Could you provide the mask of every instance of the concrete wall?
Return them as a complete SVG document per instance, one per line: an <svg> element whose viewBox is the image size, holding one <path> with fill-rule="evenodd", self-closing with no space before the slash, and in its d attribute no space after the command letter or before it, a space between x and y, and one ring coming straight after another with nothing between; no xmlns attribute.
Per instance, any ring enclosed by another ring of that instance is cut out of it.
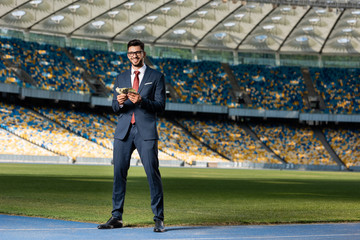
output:
<svg viewBox="0 0 360 240"><path fill-rule="evenodd" d="M345 168L337 165L317 165L283 164L254 163L248 162L217 162L195 161L191 165L187 165L184 161L176 160L159 160L160 167L183 167L206 168L223 168L246 169L267 169L290 170L315 171L348 171ZM112 158L90 158L78 157L75 162L68 158L63 156L43 156L21 155L16 155L0 154L0 163L32 163L55 164L64 164L87 165L112 165ZM141 160L136 159L131 159L130 166L142 166ZM353 166L355 167L350 167L349 171L360 171L360 166Z"/></svg>
<svg viewBox="0 0 360 240"><path fill-rule="evenodd" d="M16 155L4 154L0 154L0 163L34 163L55 164L72 164L72 160L67 157L63 156L45 156L25 155Z"/></svg>

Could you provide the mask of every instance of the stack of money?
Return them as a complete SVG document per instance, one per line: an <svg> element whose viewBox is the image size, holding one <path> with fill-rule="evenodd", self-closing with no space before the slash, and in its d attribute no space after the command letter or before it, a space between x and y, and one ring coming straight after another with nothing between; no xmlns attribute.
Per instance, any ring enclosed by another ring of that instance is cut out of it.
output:
<svg viewBox="0 0 360 240"><path fill-rule="evenodd" d="M137 94L137 91L135 89L131 88L120 88L118 87L115 89L118 94L124 94L133 93Z"/></svg>

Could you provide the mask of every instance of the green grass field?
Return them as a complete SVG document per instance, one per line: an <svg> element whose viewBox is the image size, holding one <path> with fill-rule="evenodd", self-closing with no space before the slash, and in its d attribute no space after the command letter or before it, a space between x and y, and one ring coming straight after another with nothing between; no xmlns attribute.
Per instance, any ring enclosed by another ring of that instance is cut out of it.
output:
<svg viewBox="0 0 360 240"><path fill-rule="evenodd" d="M172 168L161 168L165 198L165 225L215 225L293 223L328 222L339 222L360 221L360 173L350 172L328 172L220 169ZM77 221L101 223L107 221L110 216L112 204L112 166L48 165L34 164L0 164L0 213L43 217ZM131 167L129 172L127 193L125 202L124 223L128 226L148 226L153 224L148 186L143 167Z"/></svg>

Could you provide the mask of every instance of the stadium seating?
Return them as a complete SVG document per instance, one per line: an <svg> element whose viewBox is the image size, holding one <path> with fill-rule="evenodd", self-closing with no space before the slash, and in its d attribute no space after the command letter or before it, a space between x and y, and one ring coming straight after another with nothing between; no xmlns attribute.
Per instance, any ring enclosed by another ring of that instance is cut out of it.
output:
<svg viewBox="0 0 360 240"><path fill-rule="evenodd" d="M235 162L244 162L267 163L280 163L277 159L257 142L252 139L244 130L234 123L225 121L204 120L180 119L177 121L201 141L228 158Z"/></svg>
<svg viewBox="0 0 360 240"><path fill-rule="evenodd" d="M90 113L71 110L40 107L36 107L35 110L47 118L48 118L57 123L69 131L83 137L88 140L98 144L112 151L113 149L113 142L115 125L113 120L114 118L107 118L97 114ZM159 160L174 160L177 159L164 152L159 152ZM137 151L134 151L132 158L136 159L140 159ZM101 155L97 156L101 158Z"/></svg>
<svg viewBox="0 0 360 240"><path fill-rule="evenodd" d="M59 124L66 129L79 135L104 147L110 149L114 148L113 147L112 143L114 127L110 121L103 117L99 115L71 110L40 107L35 108L35 110L43 115Z"/></svg>
<svg viewBox="0 0 360 240"><path fill-rule="evenodd" d="M10 139L12 134L27 140L22 143L40 154L68 155L72 160L79 156L88 157L112 157L113 128L116 121L115 116L111 114L102 116L95 114L62 109L34 108L42 117L28 109L17 106L0 103L1 127L7 130L1 134L3 139ZM199 121L192 119L177 119L182 128L163 117L158 120L160 159L180 159L191 163L195 161L227 161L226 158L239 162L278 163L280 162L242 129L234 123L223 121ZM29 88L33 86L20 80L8 65L20 67L34 79L39 89L79 93L83 94L92 92L84 81L81 68L77 67L64 53L62 49L51 45L24 41L17 39L0 37L1 54L8 63L0 62L0 82ZM282 66L278 67L244 64L230 66L239 85L247 91L253 103L246 106L255 109L298 111L311 111L306 106L304 99L307 93L302 74L299 67ZM165 74L167 83L172 85L180 98L177 102L193 104L209 104L233 107L238 106L230 94L231 84L220 62L204 61L194 61L182 59L148 57L155 66ZM310 128L281 124L249 124L264 143L280 156L290 163L298 164L335 165L320 142L314 136ZM310 73L316 89L325 101L325 113L340 114L360 114L359 69L310 67ZM113 85L117 75L129 68L130 65L125 53L73 48L67 49L81 65L94 76L99 76L109 90L113 90ZM330 128L325 128L325 133L330 144L347 166L359 165L358 131L349 129L342 129L338 132ZM47 117L58 124L47 121ZM190 132L195 138L188 134L183 128ZM134 157L139 159L138 153L134 153Z"/></svg>
<svg viewBox="0 0 360 240"><path fill-rule="evenodd" d="M258 109L275 110L300 110L305 108L303 96L307 93L302 75L299 67L288 67L284 66L280 67L276 67L257 65L247 65L233 65L231 67L240 87L244 88L250 96L252 104L247 107Z"/></svg>
<svg viewBox="0 0 360 240"><path fill-rule="evenodd" d="M112 91L114 83L118 74L119 74L130 68L130 63L125 53L112 52L106 51L87 49L69 48L69 50L78 62L82 65L84 69L90 71L91 74L100 78L104 83L108 90Z"/></svg>
<svg viewBox="0 0 360 240"><path fill-rule="evenodd" d="M360 69L332 68L310 68L310 71L313 81L325 102L326 107L325 111L326 113L341 114L360 114L360 84L359 80L360 76Z"/></svg>
<svg viewBox="0 0 360 240"><path fill-rule="evenodd" d="M230 104L233 100L231 97L230 92L231 86L229 80L226 76L225 71L222 67L220 62L203 61L195 62L189 60L165 58L164 59L156 58L150 58L152 62L158 69L164 73L167 82L172 85L180 97L179 102L194 104L205 104L226 105Z"/></svg>
<svg viewBox="0 0 360 240"><path fill-rule="evenodd" d="M176 125L170 121L163 118L159 118L157 124L158 131L159 135L159 140L158 144L159 150L174 159L182 160L192 165L195 161L224 161L225 159L219 155L208 149L208 148L201 144L201 142L193 138L180 127ZM116 123L116 116L113 114L109 114L105 116L110 119L112 122Z"/></svg>
<svg viewBox="0 0 360 240"><path fill-rule="evenodd" d="M298 164L327 165L335 165L336 163L332 161L330 156L320 141L315 136L309 127L296 127L291 125L281 124L252 124L250 126L260 139L263 142L275 152L279 156L289 163Z"/></svg>
<svg viewBox="0 0 360 240"><path fill-rule="evenodd" d="M73 64L69 58L64 53L61 48L46 44L41 44L33 42L28 42L12 38L0 38L1 51L7 60L11 62L13 66L20 67L25 71L37 82L38 88L46 90L56 91L71 92L80 93L78 94L90 93L90 90L81 75L81 70Z"/></svg>
<svg viewBox="0 0 360 240"><path fill-rule="evenodd" d="M112 151L105 148L97 144L79 136L61 127L54 123L49 121L44 118L25 108L18 106L4 104L0 102L0 111L1 121L0 126L6 130L16 135L48 150L60 155L67 156L74 160L78 157L101 157L112 158Z"/></svg>
<svg viewBox="0 0 360 240"><path fill-rule="evenodd" d="M190 164L194 162L204 161L208 162L215 161L228 161L218 154L215 153L202 144L200 141L192 137L187 133L180 127L169 121L161 117L158 122L159 142L159 148L171 155L183 160Z"/></svg>
<svg viewBox="0 0 360 240"><path fill-rule="evenodd" d="M40 89L55 91L73 92L82 94L93 92L85 82L82 75L82 69L76 66L64 53L61 48L52 45L29 42L14 38L0 37L1 53L3 58L13 66L22 68L26 72L34 79ZM304 101L304 97L307 93L300 68L285 66L277 67L247 64L231 65L232 70L240 86L248 92L253 103L246 106L254 109L310 111ZM225 71L222 67L220 62L204 61L194 61L182 59L148 57L154 65L165 74L167 82L172 85L180 98L178 102L194 104L212 104L233 107L240 107L230 95L231 86ZM346 114L358 114L360 110L360 96L358 79L360 75L360 70L353 68L349 69L343 68L324 68L310 67L310 72L316 88L325 101L326 106L325 113ZM79 63L94 76L98 76L105 84L108 89L112 91L114 82L118 74L128 69L130 65L125 53L86 49L68 48L70 52ZM0 67L0 82L18 85L22 87L35 87L22 81L1 62Z"/></svg>
<svg viewBox="0 0 360 240"><path fill-rule="evenodd" d="M27 83L23 82L10 70L5 66L3 62L0 62L0 83L14 84L18 86L25 87L31 87L31 85Z"/></svg>
<svg viewBox="0 0 360 240"><path fill-rule="evenodd" d="M14 105L5 104L0 102L0 117L1 121L0 126L0 144L1 142L0 153L3 154L30 155L53 156L58 155L43 148L31 143L3 129L8 129L8 124L4 124L9 120L7 120L13 111L14 111L15 107ZM15 121L12 123L17 124Z"/></svg>
<svg viewBox="0 0 360 240"><path fill-rule="evenodd" d="M341 128L324 128L323 131L326 138L330 145L334 150L339 157L345 164L347 167L356 166L360 166L360 133L359 129Z"/></svg>
<svg viewBox="0 0 360 240"><path fill-rule="evenodd" d="M2 145L1 154L15 154L51 156L58 155L67 156L74 160L78 157L112 158L112 148L113 130L117 117L113 114L107 114L105 118L96 114L60 109L51 109L43 107L35 108L37 112L15 105L0 103L0 116L1 124L0 141ZM269 153L259 142L255 141L239 126L235 123L227 121L184 119L177 119L173 122L160 117L158 122L159 138L159 160L183 160L190 164L194 162L229 161L225 158L238 162L259 163L280 163L273 154ZM309 127L288 124L250 123L251 129L258 135L259 139L278 155L289 163L296 164L323 165L335 165L328 153ZM360 166L360 152L358 148L360 144L360 132L356 129L344 129L325 128L324 133L331 146L348 167L353 166ZM138 154L135 150L133 158L140 159Z"/></svg>
<svg viewBox="0 0 360 240"><path fill-rule="evenodd" d="M45 156L56 156L58 155L54 153L36 145L29 142L5 130L0 128L0 154L19 155L24 155Z"/></svg>

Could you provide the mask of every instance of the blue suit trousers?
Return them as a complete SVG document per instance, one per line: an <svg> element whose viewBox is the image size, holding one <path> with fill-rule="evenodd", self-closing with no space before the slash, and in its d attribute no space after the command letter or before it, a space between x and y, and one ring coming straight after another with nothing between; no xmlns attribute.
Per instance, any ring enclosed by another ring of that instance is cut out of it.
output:
<svg viewBox="0 0 360 240"><path fill-rule="evenodd" d="M151 195L151 206L154 216L154 220L164 220L164 209L163 190L160 172L159 170L158 151L158 140L143 140L138 131L136 124L130 126L127 136L122 140L114 138L114 149L113 153L114 171L113 194L112 200L113 204L112 216L116 218L122 219L124 204L128 171L130 164L131 155L136 148L138 150L142 163L146 173Z"/></svg>

